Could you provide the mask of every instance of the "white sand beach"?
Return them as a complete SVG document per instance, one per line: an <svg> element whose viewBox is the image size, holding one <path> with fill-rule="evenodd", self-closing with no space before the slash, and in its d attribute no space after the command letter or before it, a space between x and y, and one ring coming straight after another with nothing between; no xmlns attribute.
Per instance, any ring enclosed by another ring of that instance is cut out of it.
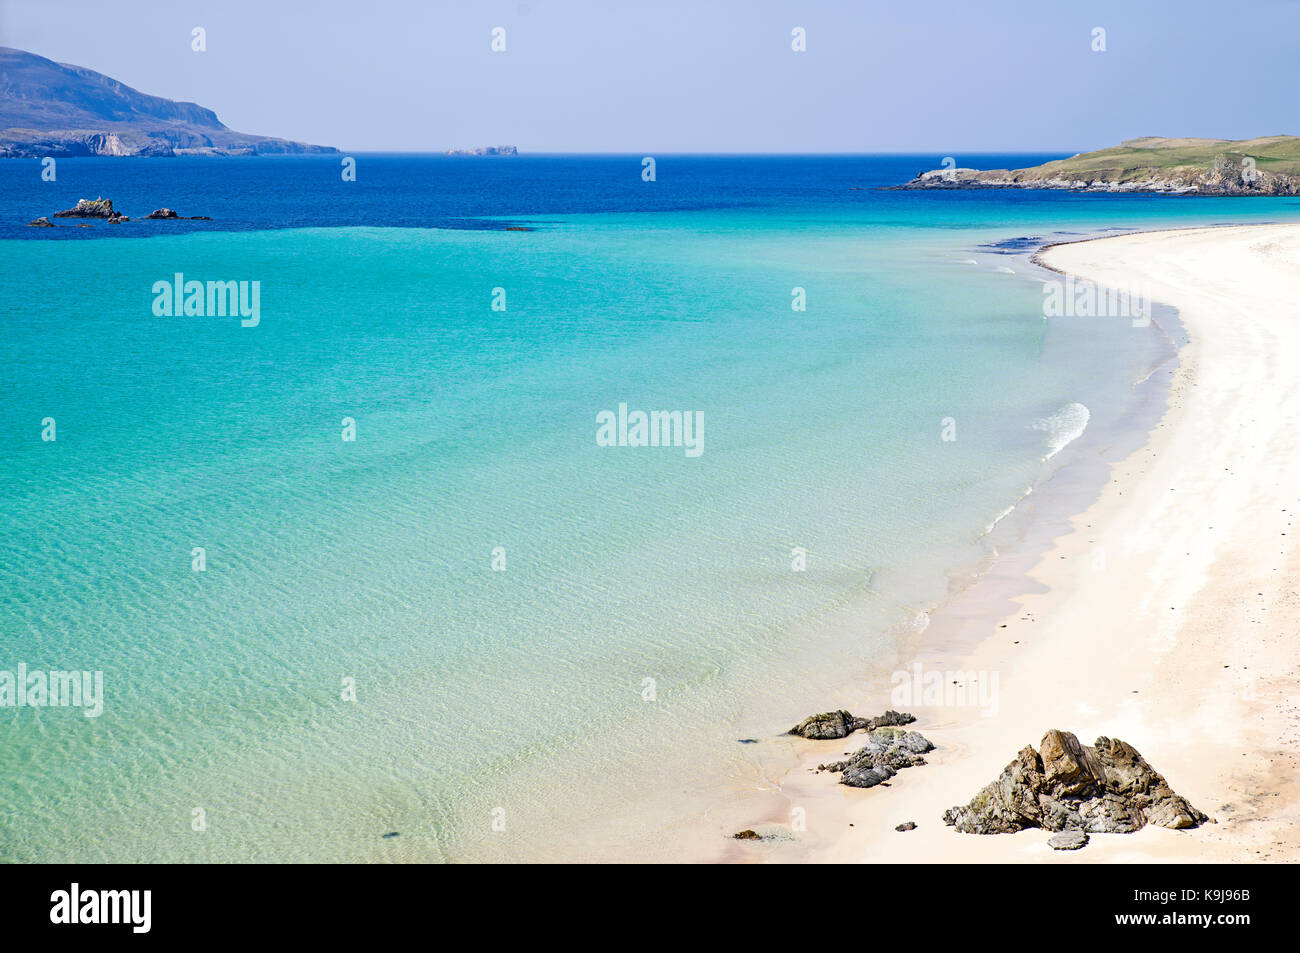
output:
<svg viewBox="0 0 1300 953"><path fill-rule="evenodd" d="M728 851L735 860L883 862L1179 862L1295 860L1300 842L1300 593L1300 386L1300 224L1164 230L1054 246L1040 256L1046 266L1114 288L1146 285L1156 301L1176 306L1188 337L1173 375L1167 411L1144 448L1115 464L1102 495L1038 561L1014 611L996 624L935 616L940 645L966 646L954 655L930 644L926 667L998 675L998 713L986 717L976 707L913 706L919 729L938 746L926 765L902 771L885 788L849 789L813 766L861 746L860 733L842 741L802 742L808 757L779 786L785 805L767 820L776 824L791 807L802 807L809 829L793 843L744 846ZM1044 830L986 836L958 833L940 820L945 808L965 803L1023 748L1052 728L1074 731L1086 745L1101 735L1128 741L1186 798L1215 821L1190 831L1148 827L1134 834L1095 835L1083 851L1049 850ZM875 715L884 693L854 713ZM900 834L894 827L915 821L918 829Z"/></svg>

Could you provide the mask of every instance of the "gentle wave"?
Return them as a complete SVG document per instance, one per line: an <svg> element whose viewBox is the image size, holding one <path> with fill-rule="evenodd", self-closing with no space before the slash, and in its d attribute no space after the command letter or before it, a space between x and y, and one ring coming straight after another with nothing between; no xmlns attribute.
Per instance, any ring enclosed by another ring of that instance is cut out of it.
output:
<svg viewBox="0 0 1300 953"><path fill-rule="evenodd" d="M1067 404L1051 415L1033 424L1033 429L1047 432L1048 451L1042 459L1049 460L1083 434L1091 417L1089 409L1081 403L1074 402Z"/></svg>

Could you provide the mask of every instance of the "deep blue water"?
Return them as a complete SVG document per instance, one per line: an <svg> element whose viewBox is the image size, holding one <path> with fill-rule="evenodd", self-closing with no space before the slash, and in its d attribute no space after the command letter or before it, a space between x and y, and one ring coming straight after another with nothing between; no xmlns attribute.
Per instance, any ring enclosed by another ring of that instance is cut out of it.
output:
<svg viewBox="0 0 1300 953"><path fill-rule="evenodd" d="M1000 194L992 203L984 193L919 194L878 191L940 164L940 156L656 156L656 181L642 181L642 156L533 156L482 158L387 154L356 155L356 181L344 182L339 156L159 159L58 159L53 183L42 181L40 159L7 160L0 164L0 236L60 239L257 228L335 226L499 228L542 215L797 206L825 210L870 206L888 219L914 215L917 205L932 205L941 218L971 206L994 212L1006 204L1033 203L1052 198L1039 193ZM25 223L100 195L114 200L115 208L136 219L163 205L183 215L211 215L213 222L153 221L91 228L29 229ZM960 163L981 167L1025 166L1061 157L1056 155L969 155ZM1097 202L1098 196L1077 196L1074 201Z"/></svg>
<svg viewBox="0 0 1300 953"><path fill-rule="evenodd" d="M1254 221L1283 212L1300 213L1300 199L1252 199L1020 190L920 192L888 191L923 170L939 167L944 157L933 155L810 156L656 156L656 181L642 181L642 155L551 155L484 158L397 154L357 154L355 182L342 180L342 156L151 159L87 158L57 160L54 182L43 181L40 159L0 161L0 238L57 240L166 235L197 231L349 226L502 229L542 216L759 209L803 210L823 218L845 217L855 223L967 229L998 228L1015 222L1063 227L1080 221L1093 228L1101 221L1122 225L1172 221ZM52 215L84 198L109 197L133 222L113 226L97 221L88 229ZM959 165L981 168L1022 167L1062 157L1058 154L968 154L957 157ZM158 207L170 207L182 216L207 215L214 221L140 221ZM54 229L29 228L26 223L43 214L61 226Z"/></svg>

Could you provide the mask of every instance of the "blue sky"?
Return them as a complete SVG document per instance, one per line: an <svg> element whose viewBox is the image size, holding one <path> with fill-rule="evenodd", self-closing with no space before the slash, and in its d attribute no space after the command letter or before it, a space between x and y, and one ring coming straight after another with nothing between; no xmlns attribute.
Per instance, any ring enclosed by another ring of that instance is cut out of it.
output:
<svg viewBox="0 0 1300 953"><path fill-rule="evenodd" d="M0 0L0 43L104 72L140 90L211 107L231 128L363 150L439 151L447 147L510 143L530 152L875 152L1081 151L1142 135L1242 137L1300 132L1300 0L1254 0L1248 5L1158 0L1067 4L1047 2L879 2L875 0L482 0L391 0L288 2L281 0ZM191 51L191 29L199 25L207 32L207 52ZM791 51L791 29L806 29L807 52ZM506 52L491 52L491 30L506 28ZM1106 52L1091 51L1093 28L1106 29Z"/></svg>

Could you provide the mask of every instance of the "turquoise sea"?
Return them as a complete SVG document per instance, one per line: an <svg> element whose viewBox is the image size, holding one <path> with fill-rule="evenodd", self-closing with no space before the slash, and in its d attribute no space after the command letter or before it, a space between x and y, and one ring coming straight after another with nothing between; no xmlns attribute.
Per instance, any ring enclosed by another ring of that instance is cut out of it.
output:
<svg viewBox="0 0 1300 953"><path fill-rule="evenodd" d="M940 157L660 158L657 183L640 181L640 157L479 160L361 156L357 183L339 184L336 160L60 160L58 184L41 183L36 161L0 163L0 320L0 668L103 671L104 713L91 719L75 708L0 707L0 856L4 861L443 861L674 857L676 833L714 808L727 790L762 781L770 740L804 715L826 707L994 553L990 526L1060 468L1104 458L1149 373L1175 354L1167 327L1115 318L1043 318L1042 273L1026 257L1040 243L1129 228L1297 219L1300 202L1001 192L936 195L873 191L938 163ZM702 449L597 445L597 415L620 408L701 414ZM155 283L185 280L258 282L258 318L155 314ZM15 224L102 193L134 217L164 204L217 220L38 230Z"/></svg>

